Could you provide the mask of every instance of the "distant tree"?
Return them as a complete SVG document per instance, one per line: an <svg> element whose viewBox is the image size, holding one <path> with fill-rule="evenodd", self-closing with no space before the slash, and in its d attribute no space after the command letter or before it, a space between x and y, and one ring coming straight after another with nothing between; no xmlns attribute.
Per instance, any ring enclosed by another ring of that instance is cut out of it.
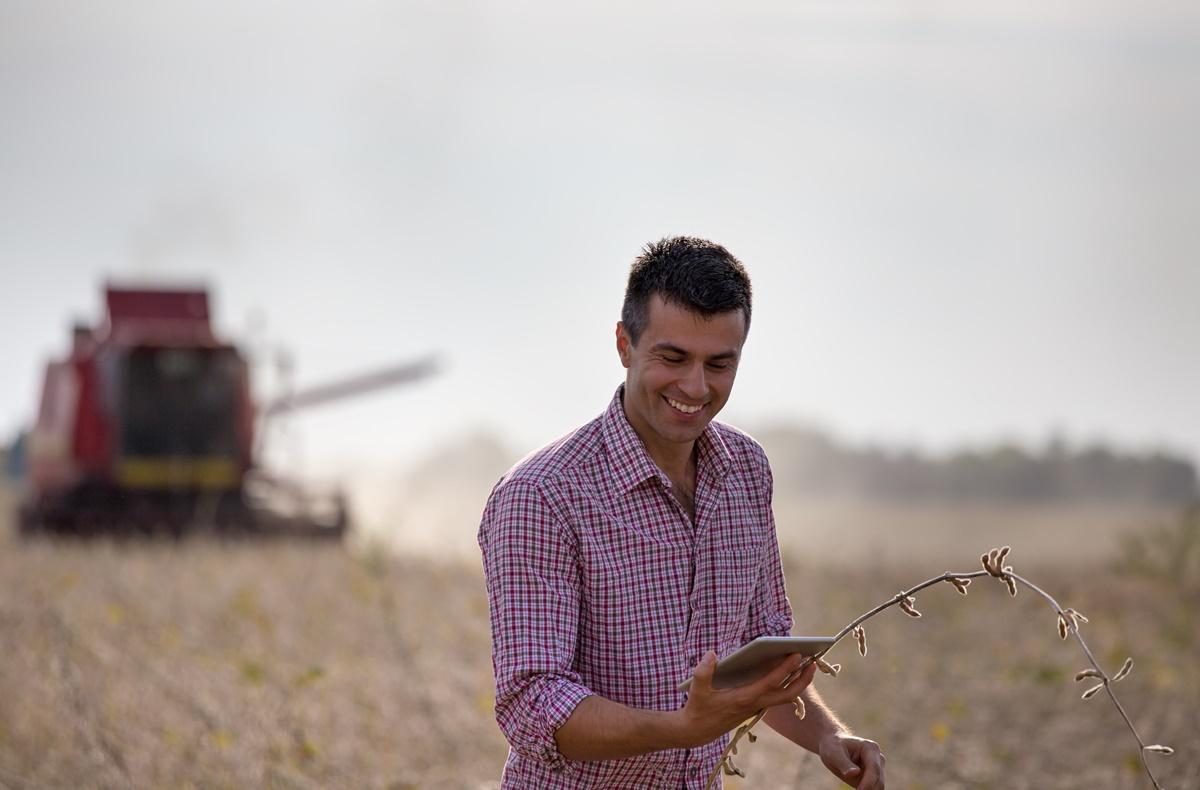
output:
<svg viewBox="0 0 1200 790"><path fill-rule="evenodd" d="M1030 503L1103 502L1136 502L1176 507L1200 499L1196 468L1191 461L1160 451L1146 454L1122 453L1099 443L1075 451L1059 436L1052 437L1039 452L1007 441L987 448L965 449L941 458L928 457L914 450L870 446L854 449L817 430L777 427L760 435L772 458L777 487L803 496L838 497L900 502L939 501Z"/></svg>

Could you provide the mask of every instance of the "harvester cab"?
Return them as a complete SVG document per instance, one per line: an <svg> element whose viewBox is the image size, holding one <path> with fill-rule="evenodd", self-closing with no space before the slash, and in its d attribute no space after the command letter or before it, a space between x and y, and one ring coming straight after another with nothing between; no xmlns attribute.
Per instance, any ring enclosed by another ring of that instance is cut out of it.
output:
<svg viewBox="0 0 1200 790"><path fill-rule="evenodd" d="M37 420L25 446L26 483L17 521L22 534L49 531L81 534L164 531L177 535L196 529L212 529L227 535L293 535L340 538L347 527L346 507L339 496L332 507L318 507L302 488L267 475L258 466L256 435L260 419L426 377L436 370L432 360L423 360L287 396L259 408L252 402L249 365L238 348L213 333L207 292L203 289L121 288L106 288L107 317L99 327L75 326L69 355L46 365Z"/></svg>

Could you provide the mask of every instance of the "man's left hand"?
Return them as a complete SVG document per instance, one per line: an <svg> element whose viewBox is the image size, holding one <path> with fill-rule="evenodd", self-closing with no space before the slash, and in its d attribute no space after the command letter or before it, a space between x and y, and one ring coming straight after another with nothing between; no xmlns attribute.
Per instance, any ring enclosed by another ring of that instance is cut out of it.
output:
<svg viewBox="0 0 1200 790"><path fill-rule="evenodd" d="M878 745L873 741L840 732L828 735L821 740L819 746L819 755L826 767L842 781L858 790L885 790L884 769L885 758Z"/></svg>

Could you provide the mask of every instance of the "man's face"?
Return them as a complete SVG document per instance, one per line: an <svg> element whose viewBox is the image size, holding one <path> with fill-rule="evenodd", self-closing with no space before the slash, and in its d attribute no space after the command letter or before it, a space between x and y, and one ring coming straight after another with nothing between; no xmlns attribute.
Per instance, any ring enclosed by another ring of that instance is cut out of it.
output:
<svg viewBox="0 0 1200 790"><path fill-rule="evenodd" d="M650 298L647 325L635 346L622 323L617 324L617 348L627 374L623 406L630 423L653 454L656 449L668 450L673 445L691 445L725 404L731 392L746 333L745 317L740 309L705 317L684 307L664 301L657 293Z"/></svg>

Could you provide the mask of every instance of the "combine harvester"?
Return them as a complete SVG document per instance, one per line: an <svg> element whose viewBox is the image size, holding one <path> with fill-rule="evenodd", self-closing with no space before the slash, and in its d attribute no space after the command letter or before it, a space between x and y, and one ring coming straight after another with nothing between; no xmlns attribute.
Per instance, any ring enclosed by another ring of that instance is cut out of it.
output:
<svg viewBox="0 0 1200 790"><path fill-rule="evenodd" d="M81 535L162 533L178 536L204 529L228 536L290 536L341 539L349 523L343 497L318 497L259 469L264 422L293 411L423 379L436 371L430 358L287 395L258 407L252 400L249 364L236 346L213 335L206 290L106 288L107 320L98 328L75 326L70 354L46 367L37 421L25 444L26 485L18 510L18 530L23 536L44 532Z"/></svg>

